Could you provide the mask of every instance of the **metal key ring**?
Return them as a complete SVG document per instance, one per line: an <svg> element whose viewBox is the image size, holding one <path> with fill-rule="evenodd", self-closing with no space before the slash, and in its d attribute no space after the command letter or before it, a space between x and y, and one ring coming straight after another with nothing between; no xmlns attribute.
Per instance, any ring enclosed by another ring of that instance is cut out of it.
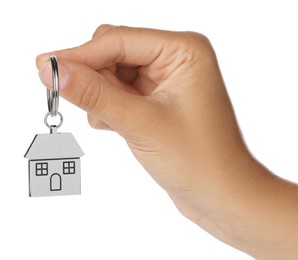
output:
<svg viewBox="0 0 298 260"><path fill-rule="evenodd" d="M52 68L52 84L53 82L52 90L48 89L47 88L47 93L48 109L49 113L53 118L53 116L57 116L58 112L59 100L59 79L58 68L58 64L56 56L52 55L54 56L50 56L50 60Z"/></svg>
<svg viewBox="0 0 298 260"><path fill-rule="evenodd" d="M56 127L57 129L62 125L63 121L63 117L61 113L59 111L57 114L60 118L59 123L56 125L50 125L48 122L48 116L51 115L51 112L47 112L44 118L44 122L46 126L50 129L53 127Z"/></svg>

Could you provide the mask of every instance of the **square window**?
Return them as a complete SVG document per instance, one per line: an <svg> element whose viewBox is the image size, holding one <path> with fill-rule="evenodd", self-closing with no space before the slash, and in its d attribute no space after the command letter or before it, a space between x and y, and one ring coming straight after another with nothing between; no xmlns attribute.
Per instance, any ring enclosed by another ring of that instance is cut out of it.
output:
<svg viewBox="0 0 298 260"><path fill-rule="evenodd" d="M35 168L36 166L35 170L37 171L35 171L37 176L43 176L48 175L48 163L36 163Z"/></svg>
<svg viewBox="0 0 298 260"><path fill-rule="evenodd" d="M67 162L63 162L63 174L75 174L75 161L69 161Z"/></svg>

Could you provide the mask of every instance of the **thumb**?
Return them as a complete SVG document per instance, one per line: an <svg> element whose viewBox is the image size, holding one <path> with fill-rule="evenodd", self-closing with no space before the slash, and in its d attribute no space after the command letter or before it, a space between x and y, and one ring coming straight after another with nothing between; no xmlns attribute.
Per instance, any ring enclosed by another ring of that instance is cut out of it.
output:
<svg viewBox="0 0 298 260"><path fill-rule="evenodd" d="M134 128L141 123L137 120L145 117L141 115L150 107L150 102L143 96L130 93L117 87L110 82L97 72L84 65L66 60L59 60L59 83L60 95L67 100L81 108L91 115L97 118L105 123L121 134L127 132L128 128ZM41 66L39 73L41 80L48 88L52 88L52 70L50 62L48 61Z"/></svg>

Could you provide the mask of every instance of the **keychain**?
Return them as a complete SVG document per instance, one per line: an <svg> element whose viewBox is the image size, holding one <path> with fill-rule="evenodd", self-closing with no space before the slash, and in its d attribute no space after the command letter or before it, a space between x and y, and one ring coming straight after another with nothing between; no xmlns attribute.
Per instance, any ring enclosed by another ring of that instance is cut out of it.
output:
<svg viewBox="0 0 298 260"><path fill-rule="evenodd" d="M70 133L58 133L57 131L63 122L63 115L58 111L59 101L59 83L57 58L51 55L50 59L52 68L52 74L53 90L47 89L47 93L48 111L45 116L44 121L45 125L50 129L50 134L37 134L33 140L24 157L28 159L29 181L29 196L32 197L81 194L81 176L80 157L84 155L82 150L72 134ZM58 125L50 125L48 122L48 116L54 117L58 116L60 121L59 121Z"/></svg>

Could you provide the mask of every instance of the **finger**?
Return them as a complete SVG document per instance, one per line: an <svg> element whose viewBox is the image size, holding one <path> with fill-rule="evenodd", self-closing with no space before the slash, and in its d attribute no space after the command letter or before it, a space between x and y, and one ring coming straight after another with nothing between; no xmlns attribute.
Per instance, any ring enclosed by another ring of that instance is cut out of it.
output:
<svg viewBox="0 0 298 260"><path fill-rule="evenodd" d="M103 24L99 26L93 34L92 37L92 39L94 39L101 35L108 30L113 27L115 26L108 24Z"/></svg>
<svg viewBox="0 0 298 260"><path fill-rule="evenodd" d="M146 112L151 106L145 97L128 92L115 86L98 73L83 65L65 60L59 60L59 70L60 92L61 96L78 106L90 114L95 116L120 133L128 126L133 127L137 126L141 120L135 120L136 116L142 118L141 114ZM40 71L40 77L42 81L46 86L51 87L52 81L50 62L46 62L42 67Z"/></svg>
<svg viewBox="0 0 298 260"><path fill-rule="evenodd" d="M93 128L103 130L108 130L113 131L113 129L107 124L101 120L97 117L88 113L87 116L88 114L88 119L89 125Z"/></svg>
<svg viewBox="0 0 298 260"><path fill-rule="evenodd" d="M113 69L115 68L105 68L98 71L103 76L108 80L114 85L131 93L146 95L150 95L153 92L157 85L149 78L139 72L138 68L133 67L129 66L117 66L116 70Z"/></svg>
<svg viewBox="0 0 298 260"><path fill-rule="evenodd" d="M53 52L41 55L37 57L37 66L38 68L48 59L49 55L55 54L59 58L72 60L78 63L82 63L95 70L99 70L105 67L111 66L117 63L121 63L133 65L147 65L156 59L161 54L165 42L170 42L174 33L150 29L133 28L121 26L114 26L116 27L111 27L99 36L92 40L78 47ZM172 52L170 48L167 48L168 52Z"/></svg>
<svg viewBox="0 0 298 260"><path fill-rule="evenodd" d="M129 66L117 66L117 74L119 78L121 81L126 83L132 85L134 81L135 81L138 76L138 70L134 65L133 67Z"/></svg>
<svg viewBox="0 0 298 260"><path fill-rule="evenodd" d="M102 69L98 71L105 79L109 81L115 86L126 91L131 93L140 94L137 90L133 88L129 85L124 82L120 81L114 73L109 69Z"/></svg>

